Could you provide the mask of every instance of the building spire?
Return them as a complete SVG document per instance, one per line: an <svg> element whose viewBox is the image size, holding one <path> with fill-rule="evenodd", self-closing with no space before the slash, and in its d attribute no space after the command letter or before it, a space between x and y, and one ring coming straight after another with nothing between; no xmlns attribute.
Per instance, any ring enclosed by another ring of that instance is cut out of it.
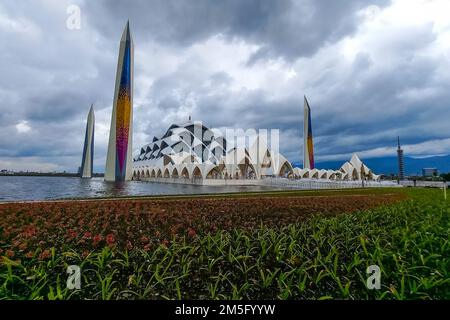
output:
<svg viewBox="0 0 450 320"><path fill-rule="evenodd" d="M312 134L311 115L311 110L306 96L304 96L304 128L303 159L303 167L306 169L315 169L314 157L313 138Z"/></svg>
<svg viewBox="0 0 450 320"><path fill-rule="evenodd" d="M399 135L397 138L398 147L397 151L398 165L398 182L399 184L401 180L404 180L404 160L403 151L401 148Z"/></svg>
<svg viewBox="0 0 450 320"><path fill-rule="evenodd" d="M93 104L92 103L87 118L87 122L85 134L85 138L83 150L82 161L80 169L80 176L83 178L91 178L93 173L94 144L95 115L94 114Z"/></svg>
<svg viewBox="0 0 450 320"><path fill-rule="evenodd" d="M105 181L122 181L131 180L132 176L132 142L133 120L133 109L134 55L134 47L129 25L129 20L124 29L120 43L116 75L116 80L114 96L107 156L105 172Z"/></svg>

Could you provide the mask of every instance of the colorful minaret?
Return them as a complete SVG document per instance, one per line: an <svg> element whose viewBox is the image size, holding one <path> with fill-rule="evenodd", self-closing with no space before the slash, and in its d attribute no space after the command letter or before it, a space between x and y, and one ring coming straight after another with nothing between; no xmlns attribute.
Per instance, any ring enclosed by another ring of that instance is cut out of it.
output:
<svg viewBox="0 0 450 320"><path fill-rule="evenodd" d="M398 163L398 182L404 180L404 162L403 149L402 151L400 144L400 140L398 136L398 147L397 151Z"/></svg>
<svg viewBox="0 0 450 320"><path fill-rule="evenodd" d="M110 133L106 163L105 176L105 181L122 181L131 180L132 176L132 136L133 114L133 92L134 46L129 27L128 21L121 38L117 68L113 108L111 120Z"/></svg>
<svg viewBox="0 0 450 320"><path fill-rule="evenodd" d="M311 121L311 112L309 104L305 95L304 100L304 137L303 160L303 167L306 169L315 169L314 158L313 141Z"/></svg>
<svg viewBox="0 0 450 320"><path fill-rule="evenodd" d="M88 115L86 128L84 145L80 173L81 178L92 178L93 168L94 146L94 139L95 117L94 112L93 105L91 105Z"/></svg>

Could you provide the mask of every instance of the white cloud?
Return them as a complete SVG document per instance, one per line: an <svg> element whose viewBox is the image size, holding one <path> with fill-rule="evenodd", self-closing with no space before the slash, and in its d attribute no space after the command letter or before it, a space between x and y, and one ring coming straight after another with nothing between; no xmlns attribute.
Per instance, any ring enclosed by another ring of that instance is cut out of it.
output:
<svg viewBox="0 0 450 320"><path fill-rule="evenodd" d="M48 159L44 159L40 157L22 157L18 158L16 157L12 158L8 157L2 157L0 160L0 168L14 171L24 171L45 172L62 171L62 167L56 163L48 161Z"/></svg>
<svg viewBox="0 0 450 320"><path fill-rule="evenodd" d="M18 123L17 122L16 126L15 126L18 133L28 133L31 129L31 128L26 120L23 120Z"/></svg>

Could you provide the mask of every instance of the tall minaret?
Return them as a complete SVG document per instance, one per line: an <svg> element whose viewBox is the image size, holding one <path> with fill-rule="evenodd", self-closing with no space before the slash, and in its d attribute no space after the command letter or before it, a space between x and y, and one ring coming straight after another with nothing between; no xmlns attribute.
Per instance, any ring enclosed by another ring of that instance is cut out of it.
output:
<svg viewBox="0 0 450 320"><path fill-rule="evenodd" d="M93 104L92 104L89 111L88 115L86 128L84 145L82 159L80 174L82 178L92 178L93 169L94 147L94 138L95 118Z"/></svg>
<svg viewBox="0 0 450 320"><path fill-rule="evenodd" d="M304 131L303 164L303 169L315 169L314 158L313 141L311 121L311 112L309 104L306 97L305 95L304 100Z"/></svg>
<svg viewBox="0 0 450 320"><path fill-rule="evenodd" d="M398 136L398 147L397 151L398 163L398 181L404 180L404 164L403 149L402 151L400 144L400 140Z"/></svg>
<svg viewBox="0 0 450 320"><path fill-rule="evenodd" d="M122 181L131 180L132 176L132 140L133 118L133 94L134 44L130 33L129 22L127 22L121 38L117 68L113 108L111 120L110 133L105 172L105 181Z"/></svg>

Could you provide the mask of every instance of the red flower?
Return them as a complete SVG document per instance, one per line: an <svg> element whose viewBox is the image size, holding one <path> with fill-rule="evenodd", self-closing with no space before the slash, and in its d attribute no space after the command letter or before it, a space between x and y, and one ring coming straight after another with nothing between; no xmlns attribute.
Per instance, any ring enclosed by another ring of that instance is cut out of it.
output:
<svg viewBox="0 0 450 320"><path fill-rule="evenodd" d="M102 240L102 236L98 234L99 235L94 236L93 239L93 245L95 246Z"/></svg>
<svg viewBox="0 0 450 320"><path fill-rule="evenodd" d="M72 239L77 237L77 232L74 230L70 229L68 232L69 234L69 238L73 238Z"/></svg>
<svg viewBox="0 0 450 320"><path fill-rule="evenodd" d="M36 233L36 228L33 226L29 226L24 230L23 235L27 238L29 238L35 235Z"/></svg>
<svg viewBox="0 0 450 320"><path fill-rule="evenodd" d="M109 246L111 246L115 243L115 239L113 234L108 234L106 237L106 241Z"/></svg>
<svg viewBox="0 0 450 320"><path fill-rule="evenodd" d="M6 255L10 258L14 257L15 254L14 251L10 250L7 250L6 253Z"/></svg>
<svg viewBox="0 0 450 320"><path fill-rule="evenodd" d="M197 234L195 230L189 227L188 230L188 236L192 238L196 236Z"/></svg>
<svg viewBox="0 0 450 320"><path fill-rule="evenodd" d="M30 251L26 253L25 256L27 258L33 258L34 255L32 251Z"/></svg>
<svg viewBox="0 0 450 320"><path fill-rule="evenodd" d="M44 260L50 257L51 255L51 254L50 250L47 249L45 250L44 251L40 253L39 258L39 260Z"/></svg>
<svg viewBox="0 0 450 320"><path fill-rule="evenodd" d="M88 239L90 239L92 237L92 233L90 232L86 232L83 234L83 238Z"/></svg>

